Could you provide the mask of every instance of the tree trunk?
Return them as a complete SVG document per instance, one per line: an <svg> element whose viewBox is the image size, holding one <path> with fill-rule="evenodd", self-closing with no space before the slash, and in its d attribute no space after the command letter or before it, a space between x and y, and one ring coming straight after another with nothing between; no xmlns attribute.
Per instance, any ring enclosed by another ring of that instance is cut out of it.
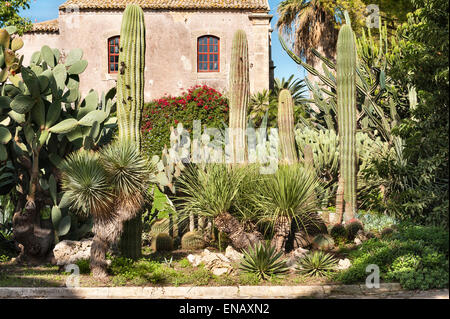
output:
<svg viewBox="0 0 450 319"><path fill-rule="evenodd" d="M291 225L292 223L291 218L285 216L281 216L276 219L274 226L274 236L272 240L272 244L275 248L277 252L281 251L285 252L285 246L291 229Z"/></svg>
<svg viewBox="0 0 450 319"><path fill-rule="evenodd" d="M93 242L91 248L90 262L90 266L92 274L95 278L107 278L107 269L106 254L108 250L109 246L108 242L104 238L103 234L97 231L93 239Z"/></svg>
<svg viewBox="0 0 450 319"><path fill-rule="evenodd" d="M215 217L214 222L218 230L224 232L228 236L232 243L232 245L235 249L240 250L245 249L263 240L262 234L256 230L250 233L245 231L244 227L239 222L236 218L229 213L225 212Z"/></svg>

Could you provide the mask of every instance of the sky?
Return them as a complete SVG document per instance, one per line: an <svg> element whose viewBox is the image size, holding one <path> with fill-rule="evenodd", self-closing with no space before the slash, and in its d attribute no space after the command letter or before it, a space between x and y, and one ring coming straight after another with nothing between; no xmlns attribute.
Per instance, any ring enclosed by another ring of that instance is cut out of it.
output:
<svg viewBox="0 0 450 319"><path fill-rule="evenodd" d="M275 28L277 20L277 14L276 10L278 5L282 0L269 0L269 4L271 8L270 14L274 15L271 23L273 31L272 36L272 58L276 67L275 70L275 77L280 78L287 78L292 74L294 74L296 78L302 78L306 75L304 69L299 67L284 51L281 46L278 39L278 33ZM21 12L21 15L28 18L33 22L40 22L57 18L58 16L58 7L67 0L32 0L30 4L30 8Z"/></svg>

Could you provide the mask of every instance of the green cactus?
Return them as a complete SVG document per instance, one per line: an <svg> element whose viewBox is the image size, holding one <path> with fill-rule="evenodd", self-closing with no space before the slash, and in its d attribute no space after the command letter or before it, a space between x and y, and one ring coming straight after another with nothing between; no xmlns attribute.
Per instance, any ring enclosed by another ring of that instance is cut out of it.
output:
<svg viewBox="0 0 450 319"><path fill-rule="evenodd" d="M170 219L168 218L165 218L155 221L151 227L150 234L154 236L155 236L160 233L169 233L170 227Z"/></svg>
<svg viewBox="0 0 450 319"><path fill-rule="evenodd" d="M119 135L120 141L129 140L140 145L141 141L140 127L143 107L144 105L144 79L145 57L146 44L144 14L142 10L138 5L130 4L126 8L123 15L120 36L119 71L117 86L117 112ZM124 229L120 242L121 251L123 256L134 259L138 259L141 255L142 231L142 223L141 212L137 216L125 222ZM74 64L69 70L77 71L81 66Z"/></svg>
<svg viewBox="0 0 450 319"><path fill-rule="evenodd" d="M350 221L346 223L345 228L347 233L347 237L349 240L353 240L356 236L359 230L364 230L364 228L362 224L359 220L353 219L352 220L348 220Z"/></svg>
<svg viewBox="0 0 450 319"><path fill-rule="evenodd" d="M336 224L332 226L330 230L330 236L336 241L341 240L347 238L347 231L344 225L340 224Z"/></svg>
<svg viewBox="0 0 450 319"><path fill-rule="evenodd" d="M284 88L279 94L278 103L278 123L281 157L282 161L288 164L292 164L298 162L294 133L294 103L290 91Z"/></svg>
<svg viewBox="0 0 450 319"><path fill-rule="evenodd" d="M182 249L189 250L194 250L203 249L206 245L206 244L201 233L193 231L194 232L188 232L183 235L181 241L181 245Z"/></svg>
<svg viewBox="0 0 450 319"><path fill-rule="evenodd" d="M79 76L72 74L68 71L71 65L81 61L86 64L82 57L82 50L76 49L68 53L72 58L72 62L64 64L59 51L46 46L33 54L28 67L22 65L23 57L17 52L23 45L21 40L15 35L1 28L0 33L0 162L7 168L0 173L1 193L8 194L12 186L18 185L18 210L27 210L28 214L18 214L14 220L13 227L18 241L24 245L24 252L21 258L44 259L51 250L54 239L76 239L89 232L89 220L78 219L73 216L58 186L59 180L57 169L63 158L68 154L78 149L96 149L109 142L115 129L115 118L110 118L110 112L114 105L115 90L111 90L99 100L98 94L92 90L83 100L79 91ZM41 210L51 212L51 218L43 220L37 225L33 216L39 216ZM39 250L33 248L29 243L34 243L39 246ZM6 177L11 183L3 183Z"/></svg>
<svg viewBox="0 0 450 319"><path fill-rule="evenodd" d="M332 237L326 234L319 234L315 236L312 242L312 245L314 249L325 250L331 250L334 246L334 241Z"/></svg>
<svg viewBox="0 0 450 319"><path fill-rule="evenodd" d="M229 135L230 157L231 163L242 163L247 161L248 156L247 152L246 131L247 105L248 107L250 93L249 76L249 68L248 45L246 33L242 30L238 30L234 35L232 46L232 52L230 64L230 70L229 97L230 105L229 128L232 134Z"/></svg>
<svg viewBox="0 0 450 319"><path fill-rule="evenodd" d="M344 196L345 205L344 220L353 219L356 212L356 187L357 173L356 142L356 111L356 76L357 58L355 38L350 25L345 25L340 28L337 45L337 105L338 127L340 146L340 175L343 180Z"/></svg>
<svg viewBox="0 0 450 319"><path fill-rule="evenodd" d="M172 251L173 249L173 240L169 234L165 233L160 233L156 235L156 236L152 241L152 248L155 252L168 251Z"/></svg>

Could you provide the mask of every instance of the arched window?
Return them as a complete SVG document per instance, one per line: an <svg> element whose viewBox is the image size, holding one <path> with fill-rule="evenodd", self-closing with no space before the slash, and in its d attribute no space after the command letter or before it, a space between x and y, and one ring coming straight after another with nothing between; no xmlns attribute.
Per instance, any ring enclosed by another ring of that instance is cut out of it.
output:
<svg viewBox="0 0 450 319"><path fill-rule="evenodd" d="M212 36L203 36L198 38L198 48L197 53L198 57L197 62L198 68L198 72L219 72L220 67L220 39L216 37Z"/></svg>
<svg viewBox="0 0 450 319"><path fill-rule="evenodd" d="M115 36L108 39L108 73L117 73L119 69L119 41L120 37L119 36Z"/></svg>

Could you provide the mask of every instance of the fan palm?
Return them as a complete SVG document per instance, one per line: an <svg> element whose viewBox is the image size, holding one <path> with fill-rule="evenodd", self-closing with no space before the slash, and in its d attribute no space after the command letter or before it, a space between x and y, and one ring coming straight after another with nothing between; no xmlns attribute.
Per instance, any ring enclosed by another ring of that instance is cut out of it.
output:
<svg viewBox="0 0 450 319"><path fill-rule="evenodd" d="M258 241L262 237L260 233L256 231L249 233L246 232L244 227L235 216L230 213L244 179L249 170L249 167L231 167L221 164L212 164L207 166L203 169L199 167L189 167L183 176L178 180L180 193L183 193L183 197L177 198L181 213L186 216L192 213L206 217L213 218L216 228L227 235L236 249L243 249Z"/></svg>
<svg viewBox="0 0 450 319"><path fill-rule="evenodd" d="M305 229L310 225L315 223L317 217L316 212L318 205L316 194L320 189L320 185L315 175L302 166L297 164L288 166L280 166L275 174L263 177L258 180L253 192L248 195L248 202L259 214L261 222L268 221L272 224L274 235L272 242L277 251L284 251L286 242L292 226L293 221L300 227Z"/></svg>
<svg viewBox="0 0 450 319"><path fill-rule="evenodd" d="M290 35L294 36L294 51L301 56L306 58L307 63L315 67L319 61L308 48L315 48L320 52L330 57L334 57L336 53L335 49L337 40L338 31L335 27L335 18L325 6L325 1L321 0L285 0L280 3L277 10L279 16L277 27L281 32L281 34Z"/></svg>
<svg viewBox="0 0 450 319"><path fill-rule="evenodd" d="M300 105L304 103L304 99L306 98L305 94L307 93L307 88L305 83L303 79L294 79L293 73L287 80L283 77L281 80L277 78L275 79L273 93L274 96L278 97L279 93L284 89L288 89L289 90L294 101L294 105Z"/></svg>
<svg viewBox="0 0 450 319"><path fill-rule="evenodd" d="M143 205L147 188L153 169L146 160L141 157L138 146L130 142L116 142L103 149L99 153L80 151L71 155L63 162L62 171L62 182L63 190L68 194L71 201L71 206L77 213L90 214L94 217L93 233L95 234L91 250L91 267L94 277L106 277L106 260L105 255L110 244L118 240L123 230L123 224L135 216Z"/></svg>

